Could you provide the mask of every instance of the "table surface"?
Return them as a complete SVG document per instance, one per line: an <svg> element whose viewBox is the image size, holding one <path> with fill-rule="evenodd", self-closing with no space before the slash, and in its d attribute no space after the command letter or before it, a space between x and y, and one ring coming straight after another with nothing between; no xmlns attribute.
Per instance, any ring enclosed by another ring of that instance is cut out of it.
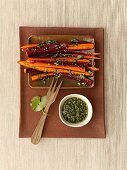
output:
<svg viewBox="0 0 127 170"><path fill-rule="evenodd" d="M127 149L126 145L127 141L127 108L126 104L127 98L127 56L124 55L127 53L127 34L125 33L126 23L125 19L127 14L127 9L125 13L126 0L102 0L98 1L90 0L38 0L0 0L0 58L1 56L0 65L0 81L1 85L0 92L0 153L0 170L43 170L91 170L123 170L127 167L127 163L126 159L127 155ZM105 95L106 117L106 123L107 135L106 139L45 139L41 141L39 145L35 146L30 143L30 139L18 139L19 115L19 67L16 62L19 58L19 26L43 26L50 27L48 26L79 27L103 27L105 30Z"/></svg>

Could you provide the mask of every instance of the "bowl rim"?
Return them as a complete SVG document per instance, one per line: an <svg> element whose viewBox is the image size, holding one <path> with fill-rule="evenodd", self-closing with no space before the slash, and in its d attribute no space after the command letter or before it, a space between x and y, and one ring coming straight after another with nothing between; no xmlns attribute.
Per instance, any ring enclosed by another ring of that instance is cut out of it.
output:
<svg viewBox="0 0 127 170"><path fill-rule="evenodd" d="M79 94L71 94L67 95L61 99L60 103L59 104L59 116L61 121L66 125L70 127L81 127L89 123L92 117L93 113L93 108L91 103L87 97L83 95ZM61 110L64 103L67 99L71 98L72 97L77 97L81 99L86 102L86 103L88 107L88 114L86 118L86 119L81 122L77 123L71 123L65 120L62 115L62 111Z"/></svg>

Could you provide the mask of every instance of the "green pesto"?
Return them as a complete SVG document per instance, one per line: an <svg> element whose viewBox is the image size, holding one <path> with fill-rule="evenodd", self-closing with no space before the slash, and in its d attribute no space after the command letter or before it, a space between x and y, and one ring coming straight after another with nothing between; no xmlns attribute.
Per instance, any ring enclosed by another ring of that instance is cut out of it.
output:
<svg viewBox="0 0 127 170"><path fill-rule="evenodd" d="M88 107L86 103L86 101L85 103L82 99L75 97L74 97L67 99L64 103L62 109L62 115L65 120L71 123L77 123L81 122L86 119L86 118L88 114Z"/></svg>

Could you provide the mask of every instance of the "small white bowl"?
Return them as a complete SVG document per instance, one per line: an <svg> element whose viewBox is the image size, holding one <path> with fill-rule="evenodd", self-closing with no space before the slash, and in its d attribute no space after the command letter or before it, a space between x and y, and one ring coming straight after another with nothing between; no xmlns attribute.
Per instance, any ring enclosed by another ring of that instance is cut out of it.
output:
<svg viewBox="0 0 127 170"><path fill-rule="evenodd" d="M85 125L91 120L93 112L92 106L90 102L85 96L78 94L71 94L66 96L60 101L59 108L59 116L62 122L66 125L72 127L81 127ZM62 107L64 103L67 99L72 98L73 97L77 97L81 99L85 102L86 102L86 103L88 107L88 114L86 118L86 119L81 122L77 123L71 123L65 120L63 116L62 115Z"/></svg>

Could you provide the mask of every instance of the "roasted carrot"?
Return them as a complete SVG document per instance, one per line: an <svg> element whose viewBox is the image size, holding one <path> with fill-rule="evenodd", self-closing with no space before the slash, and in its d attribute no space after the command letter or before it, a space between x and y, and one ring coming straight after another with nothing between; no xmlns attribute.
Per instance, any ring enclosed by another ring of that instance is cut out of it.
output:
<svg viewBox="0 0 127 170"><path fill-rule="evenodd" d="M37 47L38 44L28 44L23 46L22 45L21 49L25 49L30 48Z"/></svg>
<svg viewBox="0 0 127 170"><path fill-rule="evenodd" d="M98 57L93 56L95 55L91 56L93 55L89 56L85 55L87 56L82 56L86 59L102 59Z"/></svg>
<svg viewBox="0 0 127 170"><path fill-rule="evenodd" d="M62 43L57 43L54 45L59 45L60 48L62 46L63 48L63 44L68 50L80 50L89 49L93 49L94 48L94 44L92 43L80 43L76 44ZM38 47L38 44L28 44L23 46L22 45L21 49L31 48L35 47ZM48 47L50 46L53 44L48 44L47 46L46 44L44 45Z"/></svg>
<svg viewBox="0 0 127 170"><path fill-rule="evenodd" d="M79 50L92 49L94 48L94 44L92 43L84 43L82 44L77 44L73 45L73 44L68 46L68 48L66 49L71 50Z"/></svg>
<svg viewBox="0 0 127 170"><path fill-rule="evenodd" d="M22 49L22 51L26 52L27 56L30 57L35 57L37 56L42 57L49 56L57 54L57 55L59 54L64 55L68 55L66 54L71 55L75 54L80 55L95 55L93 56L98 55L100 55L100 53L92 53L83 51L69 50L62 48L64 49L60 49L55 47L53 48L51 48L47 50L38 48L34 48L30 50L28 49Z"/></svg>
<svg viewBox="0 0 127 170"><path fill-rule="evenodd" d="M38 62L34 63L29 63L31 66L36 67L52 68L59 69L64 69L73 71L82 72L84 73L85 72L85 68L83 68L76 66L60 65L51 64L47 63L43 63Z"/></svg>
<svg viewBox="0 0 127 170"><path fill-rule="evenodd" d="M60 78L61 77L69 79L72 79L77 81L81 84L87 86L91 86L93 84L93 80L89 79L89 78L82 76L84 75L79 75L71 74L73 75L67 74L60 74ZM32 81L34 81L49 77L56 76L52 73L46 73L48 74L40 73L42 74L38 74L31 76Z"/></svg>
<svg viewBox="0 0 127 170"><path fill-rule="evenodd" d="M94 54L84 55L80 55L76 54L66 55L67 56L60 54L59 53L57 58L56 56L56 60L58 58L67 58L80 60L85 59L89 59L87 60L92 59L100 59L102 58L96 57L95 58Z"/></svg>
<svg viewBox="0 0 127 170"><path fill-rule="evenodd" d="M24 68L24 73L31 73L36 74L43 73L43 72L30 68ZM87 63L84 65L87 71L88 70L92 70L92 69L88 69L91 67L93 68L95 66L95 62L91 62ZM95 70L94 68L93 71L95 71ZM29 59L31 59L30 57ZM36 59L36 58L35 57L35 59ZM82 66L82 65L81 64L81 66ZM97 69L97 71L98 71L98 70Z"/></svg>
<svg viewBox="0 0 127 170"><path fill-rule="evenodd" d="M90 67L88 67L86 68L92 71L99 71L99 68L93 67L94 66Z"/></svg>
<svg viewBox="0 0 127 170"><path fill-rule="evenodd" d="M25 51L29 57L31 56L40 55L44 55L50 53L64 52L66 53L68 51L72 51L83 50L92 49L94 48L94 44L92 43L87 43L83 42L85 43L74 44L64 43L59 43L49 44L43 43L43 45L36 44L32 44L28 45L30 44L21 47L22 51Z"/></svg>
<svg viewBox="0 0 127 170"><path fill-rule="evenodd" d="M101 54L99 53L95 53L87 51L88 50L94 49L94 43L90 42L85 42L71 43L73 42L67 43L68 42L63 43L55 41L47 41L37 44L28 44L21 47L22 51L24 51L29 58L25 61L18 61L19 64L26 67L24 70L25 73L32 73L29 75L32 75L31 78L33 81L45 78L47 77L58 76L65 78L73 79L79 82L84 83L84 85L88 86L92 85L94 79L90 78L87 77L94 77L94 72L99 70L99 68L96 68L94 59L100 59L99 55Z"/></svg>
<svg viewBox="0 0 127 170"><path fill-rule="evenodd" d="M64 55L68 55L66 54L71 55L77 55L75 54L80 55L89 55L92 56L90 55L97 56L101 54L102 53L97 53L84 51L79 50L81 51L76 50L78 51L74 50L68 50L64 51L60 51L60 54Z"/></svg>
<svg viewBox="0 0 127 170"><path fill-rule="evenodd" d="M61 59L59 60L65 60L78 59L76 60L88 59L86 61L87 63L89 59L102 59L99 57L95 57L93 53L93 56L92 54L86 55L70 54L71 55L67 54L66 55L62 54L58 54L54 56L56 57L52 57L55 55L47 54L49 55L38 56L34 56L28 59L31 60L33 59L34 60L38 59L36 60L40 60L48 62L50 60L51 61L59 59L57 60Z"/></svg>
<svg viewBox="0 0 127 170"><path fill-rule="evenodd" d="M38 49L32 51L25 49L27 50L23 49L23 51L25 51L28 57L38 57L36 56L43 57L48 57L49 56L50 57L52 55L62 55L60 56L69 55L94 55L92 56L100 55L100 53L94 53L86 52L71 50L63 50L55 51L57 50L53 51L46 51Z"/></svg>
<svg viewBox="0 0 127 170"><path fill-rule="evenodd" d="M54 73L58 73L56 72L60 73L64 73L77 74L78 75L83 74L85 76L93 76L93 73L90 73L81 68L77 69L77 71L70 69L73 67L69 67L69 69L66 69L68 68L64 66L63 68L52 67L48 67L48 64L47 67L44 67L44 64L43 66L41 65L37 65L29 63L25 61L18 61L19 64L28 68L30 68L41 71L46 72L52 73L50 72Z"/></svg>
<svg viewBox="0 0 127 170"><path fill-rule="evenodd" d="M69 50L64 50L62 51L61 49L60 53L64 55L65 54L71 54L84 55L92 55L97 56L95 55L100 55L100 53L96 53L83 51Z"/></svg>
<svg viewBox="0 0 127 170"><path fill-rule="evenodd" d="M38 74L31 76L32 81L38 80L43 78L48 77L54 76L54 73L50 73L46 74L42 73L40 74Z"/></svg>
<svg viewBox="0 0 127 170"><path fill-rule="evenodd" d="M41 62L49 62L47 63L58 61L65 63L63 62L71 63L75 62L80 63L87 63L91 62L87 59L78 59L75 57L70 57L72 58L66 57L61 57L63 58L57 57L59 58L29 58L25 61L32 63Z"/></svg>

